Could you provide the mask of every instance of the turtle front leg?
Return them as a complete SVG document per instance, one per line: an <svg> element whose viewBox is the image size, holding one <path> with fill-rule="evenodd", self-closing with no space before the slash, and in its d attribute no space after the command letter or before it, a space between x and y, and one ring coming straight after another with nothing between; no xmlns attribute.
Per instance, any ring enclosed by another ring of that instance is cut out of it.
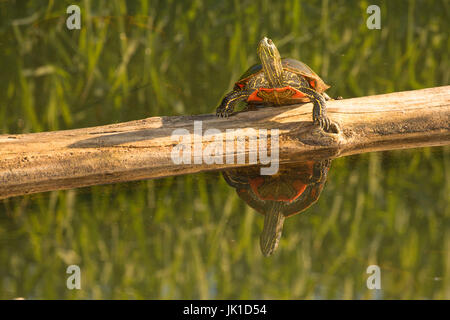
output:
<svg viewBox="0 0 450 320"><path fill-rule="evenodd" d="M290 81L286 81L286 84L296 89L302 93L310 99L313 104L313 123L318 125L326 132L330 131L331 122L329 118L327 117L326 112L326 101L323 95L312 89L308 87L301 85L299 86L297 82Z"/></svg>
<svg viewBox="0 0 450 320"><path fill-rule="evenodd" d="M216 110L216 115L219 117L228 117L233 111L235 107L239 102L240 101L248 99L248 98L253 91L243 90L233 90L224 97L221 103L217 109Z"/></svg>
<svg viewBox="0 0 450 320"><path fill-rule="evenodd" d="M326 112L326 102L324 97L316 91L310 88L304 87L297 87L297 89L304 94L309 97L313 104L313 123L319 125L323 130L328 132L330 130L331 120L327 117Z"/></svg>

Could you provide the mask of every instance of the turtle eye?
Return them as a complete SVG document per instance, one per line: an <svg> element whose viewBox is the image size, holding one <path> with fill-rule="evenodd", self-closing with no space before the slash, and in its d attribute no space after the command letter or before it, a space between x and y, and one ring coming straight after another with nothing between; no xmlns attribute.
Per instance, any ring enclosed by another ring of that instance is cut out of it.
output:
<svg viewBox="0 0 450 320"><path fill-rule="evenodd" d="M268 39L268 44L272 45L273 43L271 39Z"/></svg>

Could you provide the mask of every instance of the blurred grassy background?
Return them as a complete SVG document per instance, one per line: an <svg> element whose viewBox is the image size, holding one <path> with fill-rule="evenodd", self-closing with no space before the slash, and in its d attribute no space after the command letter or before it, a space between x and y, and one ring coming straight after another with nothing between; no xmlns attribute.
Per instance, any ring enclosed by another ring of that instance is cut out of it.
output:
<svg viewBox="0 0 450 320"><path fill-rule="evenodd" d="M450 153L448 147L367 154L334 161L321 200L305 213L288 219L278 252L271 258L263 258L259 249L259 234L262 228L262 217L243 203L217 172L213 173L53 192L9 199L0 202L0 298L71 298L228 299L401 298L450 299ZM351 97L445 85L449 85L450 5L449 1L212 1L29 1L0 1L0 133L17 133L85 127L161 115L212 113L238 76L256 61L256 44L261 37L268 36L274 40L283 56L302 59L332 85L330 96ZM366 269L371 263L381 266L382 290L376 292L366 289ZM76 2L82 10L81 30L66 30L66 7ZM82 273L82 291L66 289L66 267L78 263ZM381 30L368 30L366 9L371 3L381 6Z"/></svg>

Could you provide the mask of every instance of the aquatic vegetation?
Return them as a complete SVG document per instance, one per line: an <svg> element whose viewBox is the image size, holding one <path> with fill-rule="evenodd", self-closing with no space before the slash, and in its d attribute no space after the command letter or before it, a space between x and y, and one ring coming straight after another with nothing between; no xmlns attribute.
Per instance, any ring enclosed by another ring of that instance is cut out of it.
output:
<svg viewBox="0 0 450 320"><path fill-rule="evenodd" d="M442 147L369 154L334 160L326 184L318 202L306 212L291 218L285 227L277 253L267 260L259 252L259 236L263 222L261 216L243 203L218 173L212 173L53 192L9 199L0 201L0 298L163 298L199 299L318 298L450 298L450 198L450 148ZM34 2L1 1L0 6L0 133L15 133L65 129L91 126L161 115L212 113L238 77L257 60L254 49L263 36L270 36L285 55L304 61L331 85L330 96L351 97L445 85L450 79L448 23L449 1L388 1L381 3L382 21L381 30L368 30L365 23L368 1L263 1L258 4L247 1L142 1L129 3L122 1L82 2L82 30L67 30L65 23L68 1L49 1L46 7ZM366 288L367 266L379 265L382 271L382 291L377 293ZM66 290L66 267L78 263L82 273L82 290Z"/></svg>

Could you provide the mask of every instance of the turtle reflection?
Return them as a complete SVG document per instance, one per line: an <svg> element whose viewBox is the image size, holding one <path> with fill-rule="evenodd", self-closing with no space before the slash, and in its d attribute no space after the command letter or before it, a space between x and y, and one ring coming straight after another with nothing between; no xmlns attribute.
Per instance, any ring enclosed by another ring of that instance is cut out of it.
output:
<svg viewBox="0 0 450 320"><path fill-rule="evenodd" d="M264 227L260 239L261 252L266 256L271 255L276 249L282 233L283 225L285 218L299 213L305 210L317 201L325 183L331 160L324 160L322 161L309 161L300 163L281 165L277 174L273 175L260 175L260 168L256 167L232 169L223 172L223 176L228 184L235 188L240 198L253 208L265 216Z"/></svg>

